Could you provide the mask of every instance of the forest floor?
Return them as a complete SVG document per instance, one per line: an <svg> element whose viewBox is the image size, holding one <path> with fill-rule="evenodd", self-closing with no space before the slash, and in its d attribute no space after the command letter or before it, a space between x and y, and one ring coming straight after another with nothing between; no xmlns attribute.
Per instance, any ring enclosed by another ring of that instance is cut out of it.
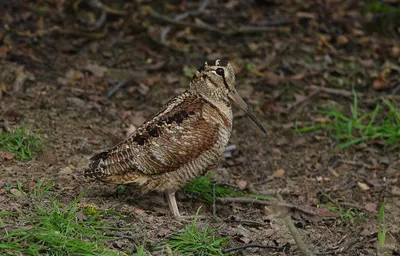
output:
<svg viewBox="0 0 400 256"><path fill-rule="evenodd" d="M222 58L230 61L236 70L236 85L239 92L268 130L265 137L239 109L234 109L234 123L230 144L234 150L226 154L212 172L211 180L241 193L274 196L279 193L285 202L297 207L288 212L268 205L218 201L214 204L185 190L179 191L177 197L180 210L189 215L199 212L206 217L193 225L203 232L206 226L216 239L226 238L217 251L227 254L229 249L236 248L232 253L239 255L302 255L282 215L290 216L302 239L314 255L400 255L400 115L398 110L400 106L400 31L398 1L350 1L338 0L316 1L170 1L169 5L161 1L103 1L101 6L98 1L23 1L3 0L0 4L0 255L59 255L166 254L172 251L167 242L191 223L173 220L164 195L156 193L142 194L134 188L96 182L88 183L74 174L86 167L90 157L122 140L172 97L186 89L193 74L206 60ZM99 246L84 249L74 240L73 245L46 240L61 234L56 227L68 219L73 223L87 225L84 232L96 225L103 225L81 239ZM13 131L19 131L22 141L30 143L23 153L12 152L3 141L10 140ZM42 237L49 222L56 232ZM201 254L192 250L187 255ZM36 236L27 238L30 232Z"/></svg>

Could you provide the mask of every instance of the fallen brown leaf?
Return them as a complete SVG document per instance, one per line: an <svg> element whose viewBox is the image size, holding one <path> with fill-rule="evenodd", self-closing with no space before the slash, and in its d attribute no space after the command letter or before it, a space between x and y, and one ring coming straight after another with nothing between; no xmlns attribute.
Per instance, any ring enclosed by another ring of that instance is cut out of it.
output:
<svg viewBox="0 0 400 256"><path fill-rule="evenodd" d="M316 19L316 15L315 13L303 12L299 11L301 12L297 12L296 15L297 18L310 19Z"/></svg>
<svg viewBox="0 0 400 256"><path fill-rule="evenodd" d="M375 203L369 202L371 203L367 203L364 205L364 209L368 211L368 212L375 213L377 212L377 204Z"/></svg>
<svg viewBox="0 0 400 256"><path fill-rule="evenodd" d="M134 212L139 215L143 214L145 211L144 210L139 208L135 208Z"/></svg>
<svg viewBox="0 0 400 256"><path fill-rule="evenodd" d="M13 189L10 189L10 193L12 194L17 198L19 198L23 196L25 194L19 190L15 188L11 188Z"/></svg>
<svg viewBox="0 0 400 256"><path fill-rule="evenodd" d="M83 78L84 76L82 72L75 70L71 69L66 72L65 77L70 80L75 80Z"/></svg>
<svg viewBox="0 0 400 256"><path fill-rule="evenodd" d="M328 208L317 208L316 211L316 215L320 217L338 217L338 214L329 210Z"/></svg>
<svg viewBox="0 0 400 256"><path fill-rule="evenodd" d="M87 64L84 69L91 72L95 77L103 77L107 71L108 69L105 67L100 66L96 64Z"/></svg>
<svg viewBox="0 0 400 256"><path fill-rule="evenodd" d="M396 45L395 45L391 48L390 53L393 58L398 58L400 55L400 47Z"/></svg>
<svg viewBox="0 0 400 256"><path fill-rule="evenodd" d="M291 79L296 81L297 80L302 80L306 75L306 73L305 72L301 72L301 73L296 74L291 77Z"/></svg>
<svg viewBox="0 0 400 256"><path fill-rule="evenodd" d="M373 89L376 90L383 90L387 88L390 84L386 77L391 71L390 67L388 67L383 70L383 71L379 73L377 78L373 83Z"/></svg>
<svg viewBox="0 0 400 256"><path fill-rule="evenodd" d="M0 47L0 58L6 58L7 54L9 50L9 48L7 46L3 45L1 46Z"/></svg>
<svg viewBox="0 0 400 256"><path fill-rule="evenodd" d="M10 160L14 159L15 155L14 153L11 153L7 151L0 151L0 159L9 160Z"/></svg>
<svg viewBox="0 0 400 256"><path fill-rule="evenodd" d="M373 66L374 61L372 59L368 59L364 60L365 59L358 58L357 61L358 64L365 68L368 68Z"/></svg>
<svg viewBox="0 0 400 256"><path fill-rule="evenodd" d="M339 35L337 39L338 46L339 45L344 45L348 43L349 41L349 40L346 36L342 35Z"/></svg>
<svg viewBox="0 0 400 256"><path fill-rule="evenodd" d="M269 72L266 72L264 76L268 84L275 86L278 85L281 79L279 76L272 72L268 71Z"/></svg>
<svg viewBox="0 0 400 256"><path fill-rule="evenodd" d="M252 240L250 238L246 237L242 237L238 239L245 244L249 244Z"/></svg>
<svg viewBox="0 0 400 256"><path fill-rule="evenodd" d="M279 169L275 171L274 171L272 175L274 177L280 177L284 176L284 175L286 171L283 169Z"/></svg>

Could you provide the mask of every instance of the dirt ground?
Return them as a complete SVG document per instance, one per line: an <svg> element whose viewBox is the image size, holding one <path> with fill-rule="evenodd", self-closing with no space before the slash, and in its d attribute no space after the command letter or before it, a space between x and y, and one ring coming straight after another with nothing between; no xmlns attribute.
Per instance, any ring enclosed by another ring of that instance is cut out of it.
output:
<svg viewBox="0 0 400 256"><path fill-rule="evenodd" d="M0 159L0 184L21 182L28 191L38 180L54 182L53 193L67 205L89 185L73 174L85 168L91 156L115 144L142 123L170 98L186 88L193 72L208 59L224 58L230 61L236 69L238 91L253 108L268 130L266 137L236 108L231 144L237 146L232 158L223 158L213 172L217 182L232 185L246 192L272 194L281 189L284 201L315 211L316 217L294 211L291 218L311 250L317 255L374 255L378 254L377 217L380 204L387 198L385 215L389 230L386 252L400 255L400 154L376 140L339 150L335 148L339 143L325 134L308 133L294 134L295 128L322 122L321 107L328 107L348 111L352 87L360 94L360 112L373 111L372 100L379 96L400 95L400 67L399 25L378 15L365 12L367 4L362 1L329 0L325 1L175 1L165 4L161 1L102 1L108 8L98 8L86 1L21 1L3 0L0 4L0 122L11 128L27 126L46 140L46 148L33 160L25 162ZM248 204L217 204L217 218L211 220L211 204L181 191L177 197L181 211L191 215L202 205L201 214L210 217L207 221L223 235L230 236L230 246L257 244L283 247L279 249L267 248L252 248L237 251L237 255L300 255L294 240L280 219L270 209ZM83 202L95 205L100 209L113 209L125 216L130 226L139 227L136 236L141 237L143 230L147 230L147 248L151 251L154 246L183 228L183 224L172 219L164 196L156 193L143 195L131 188L117 197L115 185L94 183ZM8 211L20 210L25 206L5 189L0 191L0 209ZM328 203L322 195L328 195L340 205L344 211L352 210L352 219L316 206ZM134 244L128 238L110 242L111 246L122 251L134 251ZM311 86L336 89L334 94ZM260 26L263 31L251 28Z"/></svg>

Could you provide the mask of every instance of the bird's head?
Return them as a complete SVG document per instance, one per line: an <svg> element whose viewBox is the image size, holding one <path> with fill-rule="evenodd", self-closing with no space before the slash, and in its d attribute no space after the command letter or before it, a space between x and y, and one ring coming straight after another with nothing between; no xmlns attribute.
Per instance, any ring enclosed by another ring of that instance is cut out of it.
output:
<svg viewBox="0 0 400 256"><path fill-rule="evenodd" d="M218 59L214 61L206 61L202 67L197 70L190 84L190 89L195 90L204 97L213 101L221 101L229 104L229 99L236 103L265 134L266 132L260 121L255 116L249 107L239 95L235 87L235 74L232 65L226 60Z"/></svg>

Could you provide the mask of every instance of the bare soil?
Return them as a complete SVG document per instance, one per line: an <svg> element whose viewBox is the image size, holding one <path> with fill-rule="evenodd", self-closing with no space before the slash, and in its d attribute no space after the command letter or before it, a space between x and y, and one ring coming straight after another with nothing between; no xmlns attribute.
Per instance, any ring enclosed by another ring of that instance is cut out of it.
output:
<svg viewBox="0 0 400 256"><path fill-rule="evenodd" d="M19 180L27 192L40 180L54 182L53 194L67 205L90 185L73 174L85 168L90 157L122 140L135 127L141 124L169 99L187 87L191 73L207 59L225 58L234 64L237 72L237 86L240 93L251 105L268 129L266 137L236 108L231 144L237 147L232 158L223 158L213 173L217 182L232 185L246 192L272 194L281 189L284 201L315 211L317 215L311 216L295 211L291 213L292 219L306 243L315 254L332 255L375 255L379 253L377 235L377 217L380 204L387 198L385 215L389 230L386 252L400 255L400 155L377 140L340 150L335 148L338 143L325 134L294 134L294 128L320 122L323 117L319 109L323 107L333 107L347 112L352 100L341 95L322 92L312 95L311 84L351 92L352 88L366 96L360 100L360 111L372 111L371 98L384 95L399 95L399 69L392 68L381 80L385 67L399 64L400 50L398 42L386 29L367 30L364 24L369 22L363 11L366 4L361 1L318 1L309 4L298 1L212 1L206 9L197 14L190 14L202 4L195 1L171 1L168 5L158 1L102 1L118 13L108 11L104 22L97 28L95 23L100 19L101 11L83 1L74 11L73 1L6 1L0 2L0 122L12 129L25 126L41 135L46 141L45 149L33 160L26 162L0 159L0 210L13 211L26 208L22 200L5 189L4 184L14 184ZM202 204L201 214L209 217L199 223L211 223L224 236L230 236L231 246L258 244L276 246L281 248L253 248L237 251L237 255L300 255L293 238L274 209L245 204L217 204L217 218L212 218L210 203L180 191L178 195L179 207L185 214L194 214ZM183 228L184 224L174 220L170 215L164 195L153 193L144 195L132 188L118 196L114 185L95 182L82 202L93 204L99 209L113 209L127 218L126 222L110 218L110 224L139 228L132 234L140 240L147 230L147 249L153 252L155 246ZM182 21L195 24L197 18L222 31L241 26L269 27L270 31L225 35L217 32L169 24L150 15L151 9L173 19L183 12L190 16ZM349 220L316 205L328 203L324 194L328 194L346 211L351 208L365 215L365 220L357 215ZM129 237L109 242L117 250L132 252L136 247ZM108 98L108 93L120 84L121 88ZM165 33L168 25L170 30L161 41L159 36ZM393 24L389 29L398 32Z"/></svg>

